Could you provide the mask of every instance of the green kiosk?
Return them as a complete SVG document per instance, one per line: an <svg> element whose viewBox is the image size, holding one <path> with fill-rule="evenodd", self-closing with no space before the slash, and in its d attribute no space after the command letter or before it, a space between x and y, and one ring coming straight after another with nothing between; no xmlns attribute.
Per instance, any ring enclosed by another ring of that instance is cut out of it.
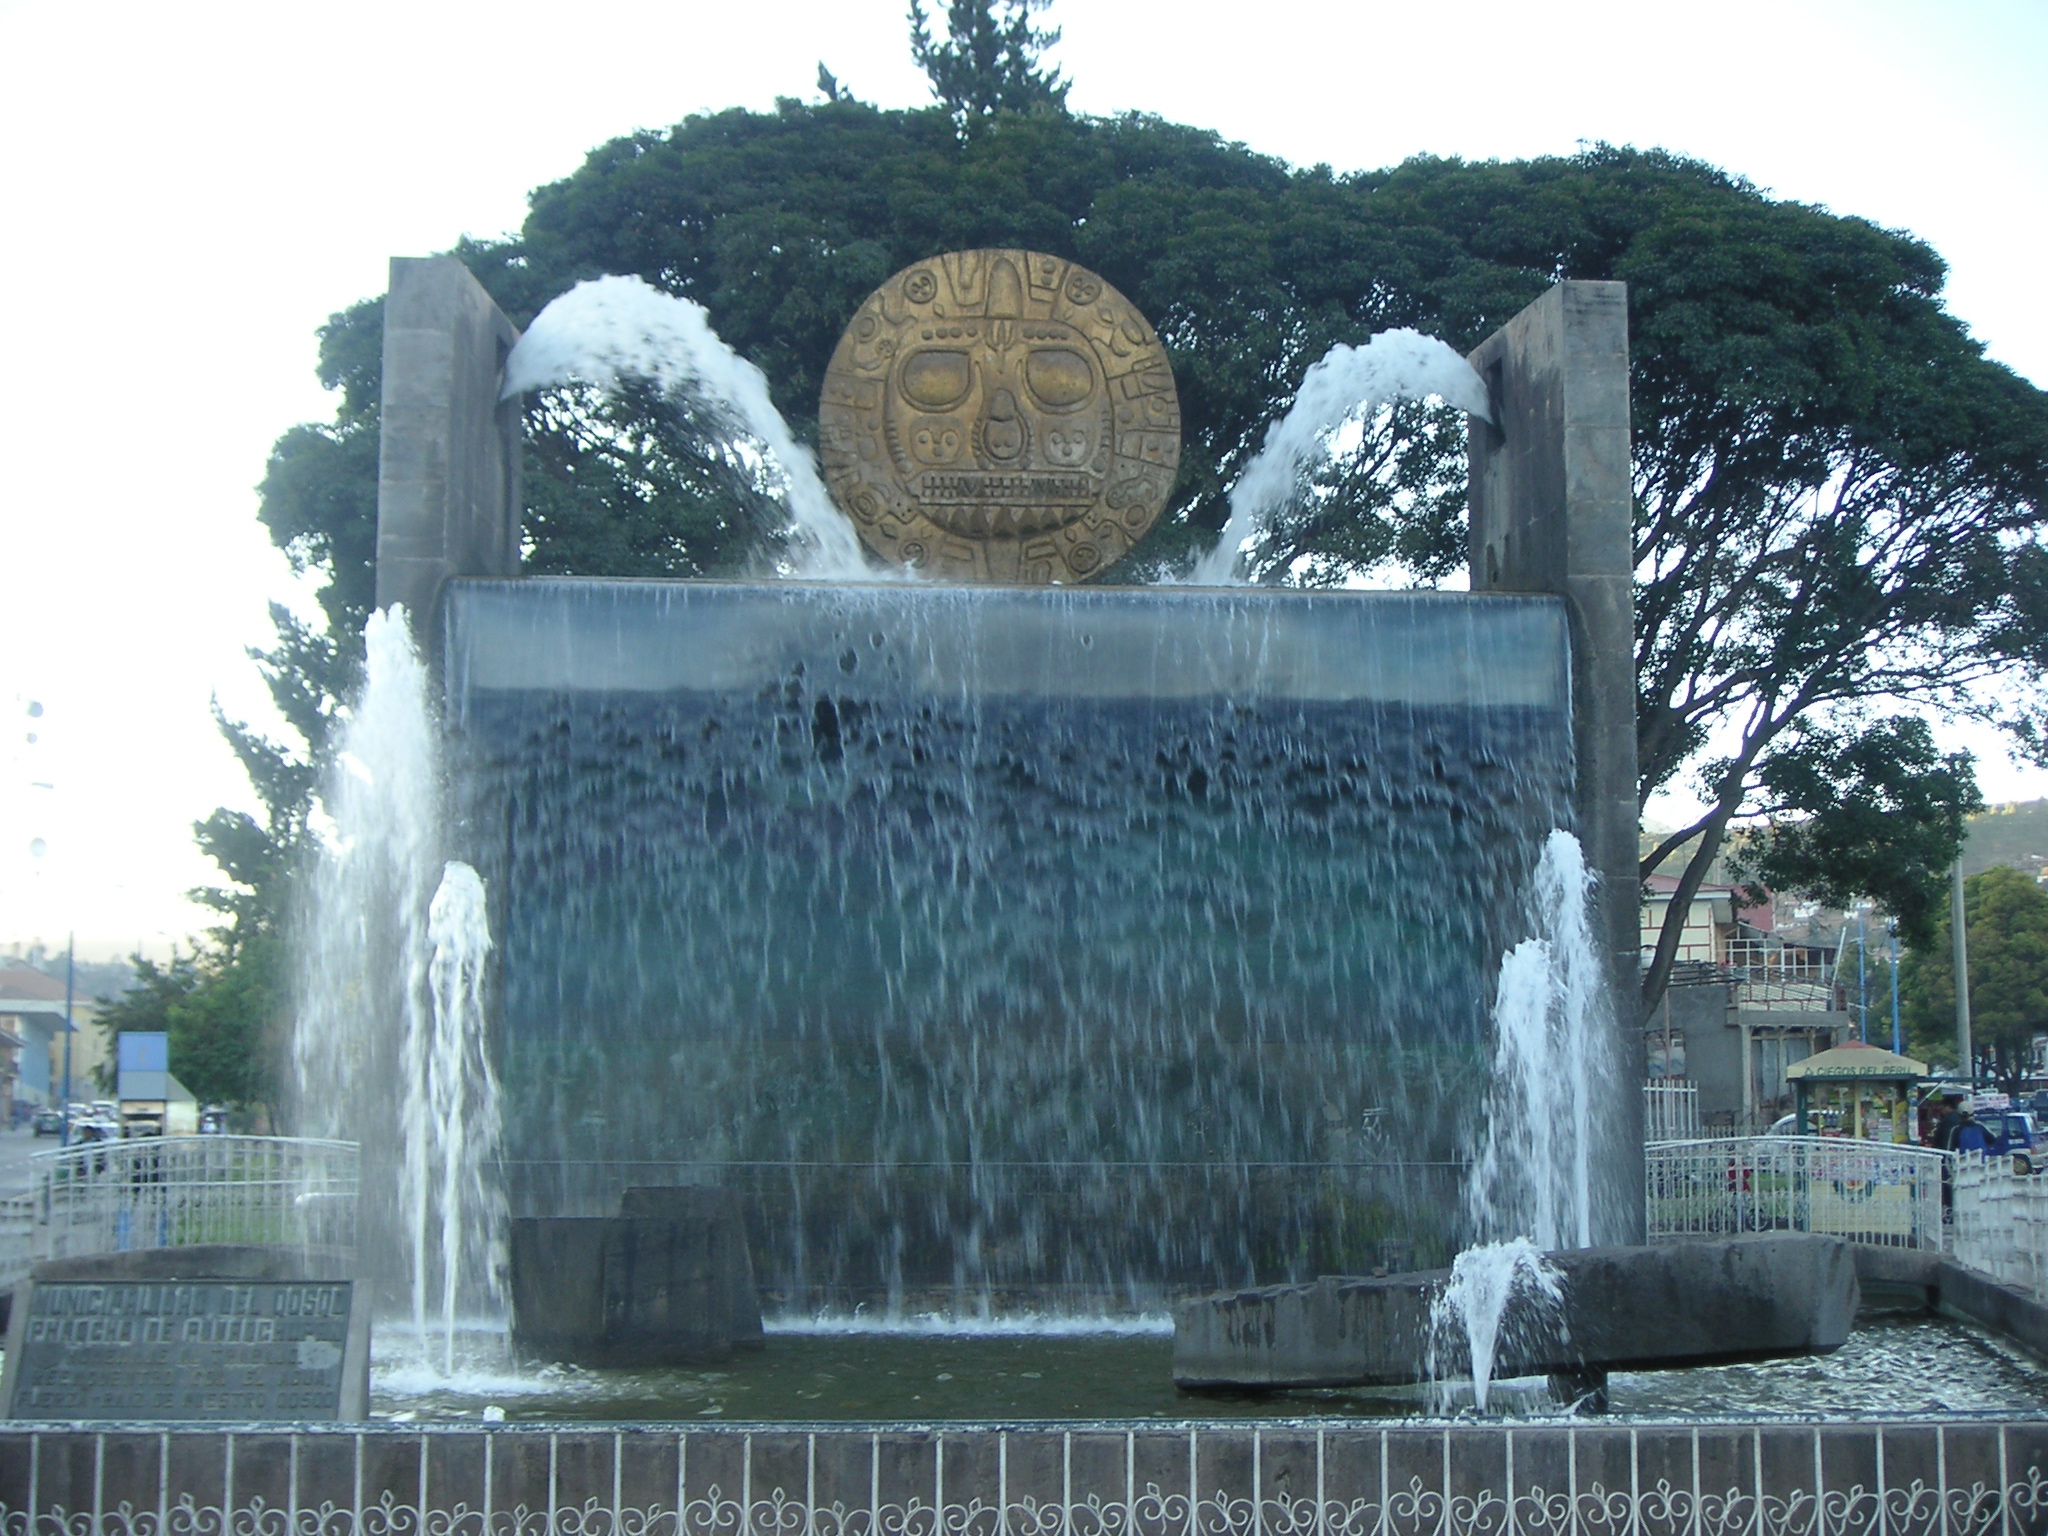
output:
<svg viewBox="0 0 2048 1536"><path fill-rule="evenodd" d="M1911 1087L1927 1075L1925 1064L1862 1041L1849 1041L1788 1067L1785 1078L1797 1088L1797 1133L1897 1144L1912 1143Z"/></svg>

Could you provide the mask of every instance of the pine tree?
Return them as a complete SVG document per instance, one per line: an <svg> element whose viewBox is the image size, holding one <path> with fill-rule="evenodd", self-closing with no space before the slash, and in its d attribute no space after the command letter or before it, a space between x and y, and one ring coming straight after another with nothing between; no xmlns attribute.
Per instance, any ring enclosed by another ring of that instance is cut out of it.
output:
<svg viewBox="0 0 2048 1536"><path fill-rule="evenodd" d="M913 57L930 78L935 95L957 118L970 119L1002 112L1026 112L1036 109L1063 110L1069 85L1057 70L1047 72L1042 63L1044 52L1060 40L1060 29L1036 27L1031 18L1049 5L1051 0L947 0L945 8L946 38L934 39L923 0L912 0L909 16Z"/></svg>

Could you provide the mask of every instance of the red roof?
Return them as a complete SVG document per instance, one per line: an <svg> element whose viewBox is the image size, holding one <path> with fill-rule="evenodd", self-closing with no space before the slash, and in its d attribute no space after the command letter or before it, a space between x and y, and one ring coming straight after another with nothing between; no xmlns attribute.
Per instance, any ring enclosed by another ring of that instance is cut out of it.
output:
<svg viewBox="0 0 2048 1536"><path fill-rule="evenodd" d="M6 1011L3 1004L10 999L50 1002L60 1002L65 998L65 983L19 961L12 961L0 970L0 1011Z"/></svg>

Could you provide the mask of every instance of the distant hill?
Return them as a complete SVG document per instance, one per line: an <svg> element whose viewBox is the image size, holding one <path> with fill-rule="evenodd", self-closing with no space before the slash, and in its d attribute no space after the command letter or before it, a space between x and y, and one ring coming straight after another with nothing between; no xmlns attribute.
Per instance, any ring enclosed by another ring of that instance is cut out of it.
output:
<svg viewBox="0 0 2048 1536"><path fill-rule="evenodd" d="M2048 799L1993 806L1970 820L1962 863L1965 874L1975 874L1996 864L2010 865L2038 878L2048 866Z"/></svg>

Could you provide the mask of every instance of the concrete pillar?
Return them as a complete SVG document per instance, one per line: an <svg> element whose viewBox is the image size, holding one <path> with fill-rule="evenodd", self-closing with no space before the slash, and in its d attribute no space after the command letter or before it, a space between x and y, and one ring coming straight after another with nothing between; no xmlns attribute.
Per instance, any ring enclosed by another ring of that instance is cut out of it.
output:
<svg viewBox="0 0 2048 1536"><path fill-rule="evenodd" d="M462 262L445 257L392 259L384 320L376 591L377 606L404 603L423 648L433 648L435 610L443 584L453 576L516 577L520 564L521 421L518 398L500 403L503 364L519 334Z"/></svg>
<svg viewBox="0 0 2048 1536"><path fill-rule="evenodd" d="M1638 1002L1640 930L1637 827L1631 453L1626 288L1621 282L1560 282L1480 345L1470 356L1494 403L1497 425L1470 421L1470 571L1474 592L1551 593L1564 597L1570 622L1576 767L1576 830L1597 879L1598 930L1608 950L1622 1082L1611 1109L1618 1152L1632 1145L1639 1175L1643 1054ZM1642 1220L1639 1176L1632 1198L1636 1234ZM1618 1188L1611 1195L1627 1209L1632 1196ZM1641 1240L1623 1231L1605 1240Z"/></svg>

